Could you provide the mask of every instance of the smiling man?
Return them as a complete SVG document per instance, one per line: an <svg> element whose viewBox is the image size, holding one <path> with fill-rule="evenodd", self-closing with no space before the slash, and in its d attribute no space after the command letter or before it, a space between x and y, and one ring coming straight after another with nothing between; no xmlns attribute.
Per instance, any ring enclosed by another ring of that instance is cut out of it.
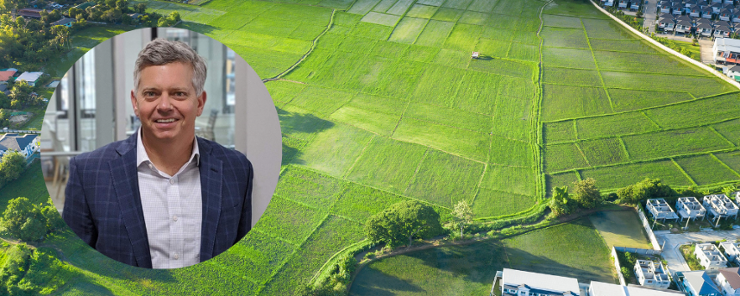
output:
<svg viewBox="0 0 740 296"><path fill-rule="evenodd" d="M251 164L243 154L207 140L195 137L195 119L202 113L207 97L204 89L207 68L202 58L185 43L154 39L140 52L136 62L134 76L135 89L131 91L131 100L135 112L142 124L140 129L129 138L74 157L70 162L70 175L66 190L63 218L73 231L89 245L109 257L130 265L148 268L174 268L183 267L207 260L226 250L242 238L251 228L251 197L253 173Z"/></svg>

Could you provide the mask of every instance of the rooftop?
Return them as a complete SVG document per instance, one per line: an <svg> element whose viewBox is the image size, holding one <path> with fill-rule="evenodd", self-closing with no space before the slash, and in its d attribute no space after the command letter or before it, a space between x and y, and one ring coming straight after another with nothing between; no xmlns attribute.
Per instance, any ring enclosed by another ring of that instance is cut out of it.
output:
<svg viewBox="0 0 740 296"><path fill-rule="evenodd" d="M580 295L580 290L578 281L574 278L538 273L522 271L513 269L504 268L503 273L503 283L511 285L524 285L536 288L545 288L549 290L566 292L570 291L573 295Z"/></svg>
<svg viewBox="0 0 740 296"><path fill-rule="evenodd" d="M16 78L16 81L25 80L29 82L33 82L39 79L40 76L43 75L43 72L25 72L20 75L20 76Z"/></svg>
<svg viewBox="0 0 740 296"><path fill-rule="evenodd" d="M23 136L18 136L18 134L11 134L10 133L3 135L0 139L0 151L6 152L9 148L17 151L21 151L38 136L33 134L27 134Z"/></svg>

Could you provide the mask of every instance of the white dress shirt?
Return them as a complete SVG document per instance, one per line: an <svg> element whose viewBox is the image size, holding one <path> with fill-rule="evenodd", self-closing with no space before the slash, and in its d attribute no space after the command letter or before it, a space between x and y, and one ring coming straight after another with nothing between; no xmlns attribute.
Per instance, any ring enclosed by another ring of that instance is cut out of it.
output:
<svg viewBox="0 0 740 296"><path fill-rule="evenodd" d="M150 160L142 142L141 128L139 129L137 143L137 167L139 190L150 250L153 268L157 269L178 268L192 265L200 262L201 231L202 215L202 199L199 166L199 150L197 140L194 139L193 149L188 162L184 164L174 176L170 176L156 168Z"/></svg>

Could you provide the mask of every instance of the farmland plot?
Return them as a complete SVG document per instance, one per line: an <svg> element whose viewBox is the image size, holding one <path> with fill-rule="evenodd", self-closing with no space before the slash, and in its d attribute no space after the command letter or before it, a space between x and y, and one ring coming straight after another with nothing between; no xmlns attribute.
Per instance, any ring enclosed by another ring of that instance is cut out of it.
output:
<svg viewBox="0 0 740 296"><path fill-rule="evenodd" d="M332 212L337 215L364 224L369 217L383 210L389 206L396 203L407 200L399 195L360 185L353 183L347 183L340 194L337 201L332 208Z"/></svg>
<svg viewBox="0 0 740 296"><path fill-rule="evenodd" d="M531 167L513 167L507 166L489 165L481 181L480 187L496 190L504 192L515 193L520 195L533 196L535 195L534 185L536 175Z"/></svg>
<svg viewBox="0 0 740 296"><path fill-rule="evenodd" d="M731 151L733 152L719 153L714 153L713 155L717 157L721 162L725 164L729 167L736 172L740 172L740 151Z"/></svg>
<svg viewBox="0 0 740 296"><path fill-rule="evenodd" d="M543 57L543 65L546 67L560 67L569 68L592 69L596 68L592 54L590 50L584 49L558 48L552 48L548 47L542 49Z"/></svg>
<svg viewBox="0 0 740 296"><path fill-rule="evenodd" d="M525 195L485 188L480 188L471 207L471 209L476 217L491 217L514 214L524 211L532 207L537 201L534 197Z"/></svg>
<svg viewBox="0 0 740 296"><path fill-rule="evenodd" d="M665 54L661 51L642 40L620 40L602 39L593 36L589 36L589 41L593 50L596 51L608 51L627 52L645 54Z"/></svg>
<svg viewBox="0 0 740 296"><path fill-rule="evenodd" d="M582 152L575 143L565 143L563 144L549 145L545 147L544 152L545 164L544 162L545 171L552 173L571 169L587 167L589 166L584 157Z"/></svg>
<svg viewBox="0 0 740 296"><path fill-rule="evenodd" d="M723 181L735 181L740 179L737 173L730 169L710 155L700 155L696 156L675 159L676 163L682 167L683 169L698 186L716 183Z"/></svg>
<svg viewBox="0 0 740 296"><path fill-rule="evenodd" d="M414 43L417 37L421 33L428 21L429 20L424 19L408 17L404 17L400 22L395 28L393 32L389 37L389 41L399 42L411 44Z"/></svg>
<svg viewBox="0 0 740 296"><path fill-rule="evenodd" d="M668 184L671 186L689 186L693 184L671 160L665 160L661 161L656 161L605 167L587 170L580 170L582 178L593 178L598 181L598 185L603 191L608 190L615 190L639 182L646 178L657 178L662 180L664 184Z"/></svg>
<svg viewBox="0 0 740 296"><path fill-rule="evenodd" d="M584 87L563 85L543 84L543 100L542 121L551 121L612 113L607 95L603 88L595 87Z"/></svg>
<svg viewBox="0 0 740 296"><path fill-rule="evenodd" d="M522 141L514 140L494 135L491 140L490 149L490 153L488 161L489 163L494 164L510 166L522 166L531 167L533 164L533 156L531 152L532 150L531 144Z"/></svg>
<svg viewBox="0 0 740 296"><path fill-rule="evenodd" d="M392 138L403 141L421 144L427 146L450 153L466 157L480 161L486 161L491 136L486 133L476 132L409 118L403 118L399 124Z"/></svg>
<svg viewBox="0 0 740 296"><path fill-rule="evenodd" d="M545 26L553 27L572 28L583 29L582 24L580 19L576 17L572 17L556 15L549 15L545 14L543 17Z"/></svg>
<svg viewBox="0 0 740 296"><path fill-rule="evenodd" d="M734 119L736 120L731 120L716 124L712 126L714 129L726 139L731 142L736 146L740 146L740 120Z"/></svg>
<svg viewBox="0 0 740 296"><path fill-rule="evenodd" d="M299 159L307 166L327 173L336 177L342 177L349 170L356 160L363 152L374 135L366 131L340 124L317 134L315 139L306 147ZM326 151L326 147L333 147L332 151Z"/></svg>
<svg viewBox="0 0 740 296"><path fill-rule="evenodd" d="M736 93L697 100L654 109L646 110L646 114L659 125L664 128L680 128L707 124L711 123L720 122L739 117L737 112L740 112L740 96ZM711 110L713 116L708 116L703 110Z"/></svg>
<svg viewBox="0 0 740 296"><path fill-rule="evenodd" d="M543 131L545 143L550 144L557 142L567 142L576 140L575 130L575 126L573 121L569 120L568 121L564 121L548 123L544 123Z"/></svg>
<svg viewBox="0 0 740 296"><path fill-rule="evenodd" d="M693 128L678 130L665 131L647 134L628 136L622 138L632 160L642 160L659 158L726 149L734 147L707 127L701 128Z"/></svg>
<svg viewBox="0 0 740 296"><path fill-rule="evenodd" d="M550 174L546 175L547 190L547 196L550 197L552 196L553 188L556 187L568 186L569 192L573 192L573 188L572 183L579 181L579 177L577 172L565 172L561 173L555 174ZM601 186L601 184L598 185Z"/></svg>
<svg viewBox="0 0 740 296"><path fill-rule="evenodd" d="M475 194L475 189L480 179L483 172L484 164L448 154L432 150L428 152L417 173L414 179L406 191L407 195L428 201L441 206L451 208L459 201L464 199L469 200L473 198Z"/></svg>
<svg viewBox="0 0 740 296"><path fill-rule="evenodd" d="M544 40L544 46L549 47L583 48L588 49L589 47L587 39L583 29L571 29L548 27L542 29L541 35Z"/></svg>
<svg viewBox="0 0 740 296"><path fill-rule="evenodd" d="M707 76L703 77L689 76L660 75L656 74L640 73L613 72L602 71L601 74L604 80L604 83L607 88L617 88L678 92L689 92L696 98L723 93L734 90L730 85L720 81L716 78Z"/></svg>
<svg viewBox="0 0 740 296"><path fill-rule="evenodd" d="M337 193L340 189L342 182L336 178L297 166L288 166L283 171L280 177L283 181L279 183L275 191L275 194L299 203L319 209L327 209L335 202Z"/></svg>
<svg viewBox="0 0 740 296"><path fill-rule="evenodd" d="M610 71L644 72L649 73L662 73L674 75L702 75L703 73L686 63L681 61L677 58L670 56L620 52L606 51L594 51L595 58L601 70Z"/></svg>
<svg viewBox="0 0 740 296"><path fill-rule="evenodd" d="M628 157L619 138L606 138L604 139L584 141L578 144L581 148L588 162L592 166L596 166L608 164L614 164L623 163L628 161Z"/></svg>
<svg viewBox="0 0 740 296"><path fill-rule="evenodd" d="M614 112L627 111L653 107L695 99L687 92L654 91L622 89L608 89L609 94L614 105Z"/></svg>
<svg viewBox="0 0 740 296"><path fill-rule="evenodd" d="M550 84L557 84L583 86L602 87L602 83L598 72L594 70L586 70L565 68L549 67L545 67L543 75L543 82Z"/></svg>
<svg viewBox="0 0 740 296"><path fill-rule="evenodd" d="M422 160L423 160L428 148L415 144L396 141L382 137L378 137L369 145L365 152L357 161L346 178L352 180L396 193L401 194L406 190Z"/></svg>
<svg viewBox="0 0 740 296"><path fill-rule="evenodd" d="M631 112L629 113L623 113L612 115L577 119L576 123L579 139L588 139L614 136L618 135L637 134L660 130L657 126L650 121L650 119L641 112Z"/></svg>

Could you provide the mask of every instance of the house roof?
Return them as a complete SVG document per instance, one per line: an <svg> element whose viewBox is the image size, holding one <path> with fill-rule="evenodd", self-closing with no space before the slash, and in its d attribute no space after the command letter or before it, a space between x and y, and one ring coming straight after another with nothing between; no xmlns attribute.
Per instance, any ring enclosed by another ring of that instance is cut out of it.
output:
<svg viewBox="0 0 740 296"><path fill-rule="evenodd" d="M740 52L740 40L736 39L728 38L716 38L714 46L720 51L727 51Z"/></svg>
<svg viewBox="0 0 740 296"><path fill-rule="evenodd" d="M683 293L664 291L633 286L623 286L615 284L592 281L590 284L590 292L593 292L592 296L672 296L683 295Z"/></svg>
<svg viewBox="0 0 740 296"><path fill-rule="evenodd" d="M76 20L72 18L68 18L64 17L63 18L59 20L52 23L52 25L65 25L71 23L75 21Z"/></svg>
<svg viewBox="0 0 740 296"><path fill-rule="evenodd" d="M687 15L682 15L677 17L676 16L676 20L681 21L681 20L686 21L692 22L692 18Z"/></svg>
<svg viewBox="0 0 740 296"><path fill-rule="evenodd" d="M664 13L662 14L658 17L663 18L671 18L671 19L675 18L673 14L668 13Z"/></svg>
<svg viewBox="0 0 740 296"><path fill-rule="evenodd" d="M39 79L40 76L43 75L43 72L25 72L20 75L20 76L16 78L16 81L25 80L29 82L33 82Z"/></svg>
<svg viewBox="0 0 740 296"><path fill-rule="evenodd" d="M503 280L504 284L517 285L526 285L530 287L541 288L545 288L548 290L560 291L565 292L569 291L575 295L580 295L580 289L577 280L574 278L538 273L522 271L513 269L504 268L503 273Z"/></svg>
<svg viewBox="0 0 740 296"><path fill-rule="evenodd" d="M698 29L710 29L711 31L712 27L712 26L707 23L699 23L697 26Z"/></svg>
<svg viewBox="0 0 740 296"><path fill-rule="evenodd" d="M740 288L740 274L739 272L740 268L736 267L732 268L723 268L718 270L722 274L733 289L737 289Z"/></svg>
<svg viewBox="0 0 740 296"><path fill-rule="evenodd" d="M702 271L697 271L683 272L684 277L684 281L691 285L692 288L699 294L706 294L715 293L719 294L720 292L718 287L714 283L709 275L705 271L701 270Z"/></svg>
<svg viewBox="0 0 740 296"><path fill-rule="evenodd" d="M17 151L21 151L38 136L34 134L27 134L23 136L18 136L18 134L4 134L0 140L0 151L7 151L8 149L12 149Z"/></svg>
<svg viewBox="0 0 740 296"><path fill-rule="evenodd" d="M717 21L713 24L716 26L725 26L729 27L730 26L729 22L725 21L723 21L719 20L721 21Z"/></svg>
<svg viewBox="0 0 740 296"><path fill-rule="evenodd" d="M17 71L10 70L8 71L0 71L0 81L8 81Z"/></svg>
<svg viewBox="0 0 740 296"><path fill-rule="evenodd" d="M680 20L676 23L679 25L681 25L687 27L691 27L692 25L692 23L690 21Z"/></svg>

